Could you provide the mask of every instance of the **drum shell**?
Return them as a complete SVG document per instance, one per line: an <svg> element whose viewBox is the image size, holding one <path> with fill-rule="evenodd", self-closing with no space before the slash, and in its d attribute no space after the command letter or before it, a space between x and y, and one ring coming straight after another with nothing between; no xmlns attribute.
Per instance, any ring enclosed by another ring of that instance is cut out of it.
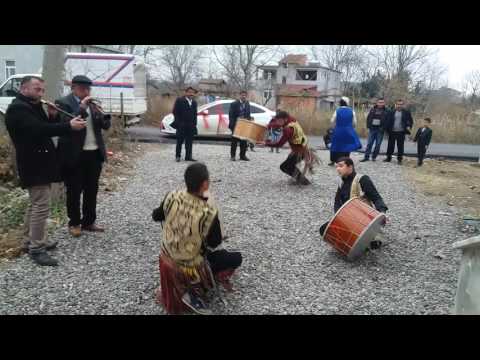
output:
<svg viewBox="0 0 480 360"><path fill-rule="evenodd" d="M267 128L255 122L244 119L238 119L232 136L239 139L243 140L247 140L254 143L263 142L265 138Z"/></svg>
<svg viewBox="0 0 480 360"><path fill-rule="evenodd" d="M385 215L372 208L359 198L353 198L344 204L337 212L326 228L323 239L330 244L341 253L351 259L355 258L361 255L378 233L385 220Z"/></svg>

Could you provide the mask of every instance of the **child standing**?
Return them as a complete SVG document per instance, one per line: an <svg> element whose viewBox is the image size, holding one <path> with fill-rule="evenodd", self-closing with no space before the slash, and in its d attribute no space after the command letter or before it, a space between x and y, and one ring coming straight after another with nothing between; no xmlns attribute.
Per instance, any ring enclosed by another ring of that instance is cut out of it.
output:
<svg viewBox="0 0 480 360"><path fill-rule="evenodd" d="M418 162L417 167L423 166L423 160L425 156L426 152L431 141L433 131L430 127L431 123L431 118L424 118L424 126L418 129L413 141L417 143L417 152Z"/></svg>
<svg viewBox="0 0 480 360"><path fill-rule="evenodd" d="M277 118L273 117L271 121L269 123L267 127L268 135L268 141L274 144L278 142L281 139L283 131L282 126L278 124ZM279 148L277 147L275 152L279 153ZM271 149L272 154L274 150L272 146Z"/></svg>

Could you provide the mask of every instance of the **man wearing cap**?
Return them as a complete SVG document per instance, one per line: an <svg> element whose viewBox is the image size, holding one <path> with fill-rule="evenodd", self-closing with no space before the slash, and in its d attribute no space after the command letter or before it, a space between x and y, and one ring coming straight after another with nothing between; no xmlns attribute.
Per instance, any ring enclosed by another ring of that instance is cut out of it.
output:
<svg viewBox="0 0 480 360"><path fill-rule="evenodd" d="M56 101L57 106L66 111L75 115L79 115L87 121L86 129L70 135L60 137L58 146L62 167L62 174L66 185L67 211L69 219L69 231L72 236L77 237L81 235L81 230L103 233L104 229L95 224L96 218L96 203L98 188L98 184L103 162L107 160L104 140L102 136L102 129L107 130L111 127L110 116L102 114L95 105L90 102L92 98L90 94L92 82L87 76L77 75L72 79L71 90L70 94ZM83 193L82 215L80 208L80 199Z"/></svg>
<svg viewBox="0 0 480 360"><path fill-rule="evenodd" d="M171 126L176 129L176 161L179 162L181 158L181 151L183 143L185 142L185 161L197 161L192 158L192 148L193 138L197 131L197 103L194 99L196 92L195 88L189 87L185 91L185 95L176 99L173 110L174 120Z"/></svg>

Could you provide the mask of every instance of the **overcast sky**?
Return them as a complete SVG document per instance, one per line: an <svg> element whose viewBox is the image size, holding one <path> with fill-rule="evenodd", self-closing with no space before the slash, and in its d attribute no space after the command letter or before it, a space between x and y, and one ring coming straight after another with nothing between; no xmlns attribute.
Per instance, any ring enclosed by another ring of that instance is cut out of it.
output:
<svg viewBox="0 0 480 360"><path fill-rule="evenodd" d="M480 45L441 45L437 46L428 46L430 47L439 49L439 58L442 63L448 67L449 88L450 87L461 90L461 83L465 75L472 70L480 70Z"/></svg>
<svg viewBox="0 0 480 360"><path fill-rule="evenodd" d="M439 50L438 56L441 63L447 67L448 71L448 86L461 91L461 83L465 75L472 70L480 70L480 45L429 45L428 47ZM301 46L291 45L290 49L294 51L301 51L308 50L308 46Z"/></svg>

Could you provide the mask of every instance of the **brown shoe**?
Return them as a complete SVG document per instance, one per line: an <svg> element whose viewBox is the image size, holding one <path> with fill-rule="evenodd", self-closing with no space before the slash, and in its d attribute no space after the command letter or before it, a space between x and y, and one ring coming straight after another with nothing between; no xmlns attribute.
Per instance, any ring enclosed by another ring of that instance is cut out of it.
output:
<svg viewBox="0 0 480 360"><path fill-rule="evenodd" d="M82 230L88 231L91 232L105 232L105 229L96 225L97 224L92 224L88 226L82 226Z"/></svg>
<svg viewBox="0 0 480 360"><path fill-rule="evenodd" d="M81 235L81 227L79 226L70 226L69 229L69 233L74 237L80 237Z"/></svg>

